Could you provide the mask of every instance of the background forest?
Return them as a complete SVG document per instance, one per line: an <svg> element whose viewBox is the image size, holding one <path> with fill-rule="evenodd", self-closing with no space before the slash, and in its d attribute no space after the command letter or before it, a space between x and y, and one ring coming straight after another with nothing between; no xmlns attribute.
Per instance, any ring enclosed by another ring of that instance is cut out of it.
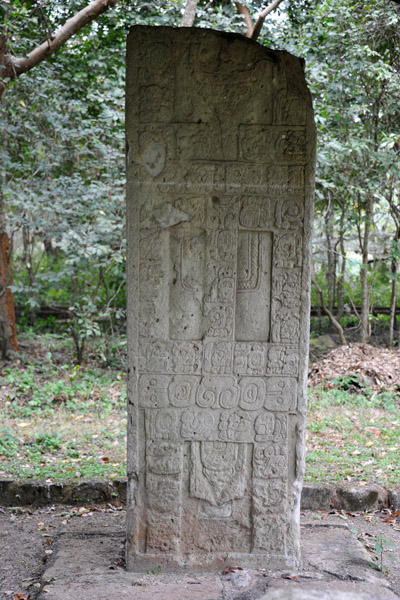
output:
<svg viewBox="0 0 400 600"><path fill-rule="evenodd" d="M8 84L1 102L0 152L1 167L0 227L6 228L12 247L13 280L4 280L0 295L8 284L14 295L20 331L48 331L70 336L73 341L77 363L85 359L85 343L95 338L97 351L106 363L124 355L125 310L124 111L125 41L130 25L180 25L185 4L183 0L159 2L122 0L76 34L53 56ZM332 328L341 335L366 342L373 331L383 332L388 345L398 344L398 328L396 319L398 270L400 247L399 149L400 145L400 5L388 0L286 0L267 18L257 41L262 44L305 57L307 78L313 97L319 140L317 173L313 287L314 329ZM16 56L24 56L85 5L85 1L0 1L9 50ZM246 34L246 18L255 17L264 4L258 1L200 0L197 5L195 25Z"/></svg>
<svg viewBox="0 0 400 600"><path fill-rule="evenodd" d="M196 6L195 26L238 32L249 37L264 5L260 0L187 0L97 0L0 0L0 343L0 477L59 479L99 476L112 478L125 475L126 415L126 356L124 100L125 40L130 25L180 25L189 5ZM266 19L257 38L260 44L287 50L306 59L306 76L313 96L318 139L312 302L312 347L308 414L306 480L377 482L383 485L397 484L400 465L399 429L400 352L368 346L341 345L320 361L323 337L331 341L374 341L398 347L400 326L396 321L400 252L400 101L400 0L274 0L275 9ZM38 48L49 48L68 22L90 5L108 9L92 18L46 60L35 60ZM17 332L10 327L13 299L17 310Z"/></svg>

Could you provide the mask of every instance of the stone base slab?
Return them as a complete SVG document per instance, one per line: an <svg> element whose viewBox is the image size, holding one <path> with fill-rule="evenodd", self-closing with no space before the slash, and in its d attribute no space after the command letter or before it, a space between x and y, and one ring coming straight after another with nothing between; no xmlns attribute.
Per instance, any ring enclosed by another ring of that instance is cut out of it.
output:
<svg viewBox="0 0 400 600"><path fill-rule="evenodd" d="M321 600L381 600L397 598L382 574L370 567L369 555L344 524L325 523L323 527L313 522L303 522L302 540L303 570L267 571L263 569L247 569L235 563L226 572L197 574L189 570L184 573L164 573L157 566L144 573L126 572L119 564L124 536L118 532L111 532L107 535L95 527L91 530L83 520L79 520L72 531L65 530L55 543L53 557L43 577L40 600L85 600L89 597L104 600L111 598L124 598L136 600L220 600L228 598L232 600L297 600L317 598Z"/></svg>

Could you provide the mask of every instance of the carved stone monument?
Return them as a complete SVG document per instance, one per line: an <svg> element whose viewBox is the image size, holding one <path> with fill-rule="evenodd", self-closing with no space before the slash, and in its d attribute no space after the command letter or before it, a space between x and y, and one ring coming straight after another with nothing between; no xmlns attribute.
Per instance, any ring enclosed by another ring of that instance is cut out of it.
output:
<svg viewBox="0 0 400 600"><path fill-rule="evenodd" d="M190 568L215 569L230 564L261 568L296 567L299 563L299 507L304 465L305 386L308 349L310 247L315 139L311 101L304 78L302 61L286 52L274 52L240 36L207 30L134 27L129 35L127 66L128 219L129 407L128 457L128 531L127 564L129 570Z"/></svg>

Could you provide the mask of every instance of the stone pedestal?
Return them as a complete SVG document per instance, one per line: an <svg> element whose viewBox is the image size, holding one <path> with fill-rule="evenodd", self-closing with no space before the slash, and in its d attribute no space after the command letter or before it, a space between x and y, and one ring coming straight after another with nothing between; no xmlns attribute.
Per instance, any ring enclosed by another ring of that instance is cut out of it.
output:
<svg viewBox="0 0 400 600"><path fill-rule="evenodd" d="M128 219L129 419L128 450L128 531L127 564L129 570L174 569L183 568L218 569L228 564L265 568L295 568L299 563L299 506L304 466L307 356L308 352L310 249L315 138L311 100L305 84L302 61L284 52L274 52L240 36L207 30L134 27L129 35L127 66Z"/></svg>

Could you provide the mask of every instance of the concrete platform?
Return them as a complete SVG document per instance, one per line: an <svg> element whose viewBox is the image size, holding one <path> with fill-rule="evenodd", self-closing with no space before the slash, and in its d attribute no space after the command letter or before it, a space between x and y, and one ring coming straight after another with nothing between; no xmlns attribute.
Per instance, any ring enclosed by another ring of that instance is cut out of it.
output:
<svg viewBox="0 0 400 600"><path fill-rule="evenodd" d="M176 574L155 571L147 573L128 573L123 569L124 533L120 528L106 530L104 524L91 523L86 520L77 520L72 527L65 527L60 533L53 547L53 553L42 579L42 589L39 596L40 600L86 600L91 597L100 600L109 600L113 598L139 600L317 600L379 600L400 598L391 589L389 584L382 574L370 566L370 557L362 545L352 534L346 524L305 522L302 526L303 569L297 572L267 572L263 570L239 570L240 565L233 565L230 573L200 573L192 572Z"/></svg>

